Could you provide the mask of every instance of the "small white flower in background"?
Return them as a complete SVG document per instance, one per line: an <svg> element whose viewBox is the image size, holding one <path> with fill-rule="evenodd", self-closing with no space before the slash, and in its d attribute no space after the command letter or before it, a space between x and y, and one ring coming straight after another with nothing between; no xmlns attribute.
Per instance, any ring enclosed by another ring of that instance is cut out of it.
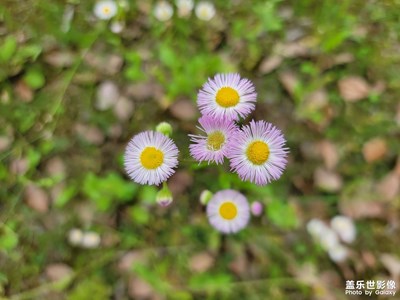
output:
<svg viewBox="0 0 400 300"><path fill-rule="evenodd" d="M195 12L196 15L200 20L207 21L211 20L215 15L215 9L214 5L211 2L203 1L201 2L200 2L196 5Z"/></svg>
<svg viewBox="0 0 400 300"><path fill-rule="evenodd" d="M321 232L321 234L318 239L318 240L322 247L326 250L328 250L338 245L339 244L339 240L337 234L331 228L327 227Z"/></svg>
<svg viewBox="0 0 400 300"><path fill-rule="evenodd" d="M113 1L107 0L103 0L105 1L100 1L95 4L94 11L94 15L98 18L104 20L108 20L115 16L117 12L117 4Z"/></svg>
<svg viewBox="0 0 400 300"><path fill-rule="evenodd" d="M199 199L201 204L203 205L207 205L207 204L211 199L213 197L213 193L208 190L203 190L200 195L200 198Z"/></svg>
<svg viewBox="0 0 400 300"><path fill-rule="evenodd" d="M83 232L79 229L76 228L72 229L71 229L68 234L68 240L70 244L76 246L81 244L83 236Z"/></svg>
<svg viewBox="0 0 400 300"><path fill-rule="evenodd" d="M327 225L322 221L318 219L311 219L306 225L308 233L314 238L315 238L319 239L324 231L327 229Z"/></svg>
<svg viewBox="0 0 400 300"><path fill-rule="evenodd" d="M338 234L341 240L347 243L351 243L355 240L356 236L356 229L352 219L345 216L335 216L331 221L331 226L334 231Z"/></svg>
<svg viewBox="0 0 400 300"><path fill-rule="evenodd" d="M261 215L263 211L263 205L262 203L258 201L254 201L251 205L251 211L254 216L261 216Z"/></svg>
<svg viewBox="0 0 400 300"><path fill-rule="evenodd" d="M194 1L192 0L176 0L176 5L178 9L178 15L181 17L186 17L190 16L192 10L194 6Z"/></svg>
<svg viewBox="0 0 400 300"><path fill-rule="evenodd" d="M124 24L123 23L119 21L114 21L116 22L112 22L110 26L110 30L114 33L117 34L121 33L124 28Z"/></svg>
<svg viewBox="0 0 400 300"><path fill-rule="evenodd" d="M340 244L338 244L334 246L330 248L329 247L328 254L332 261L337 262L341 262L345 260L348 256L348 249L342 245Z"/></svg>
<svg viewBox="0 0 400 300"><path fill-rule="evenodd" d="M160 21L167 21L172 17L173 13L173 8L169 3L165 1L161 1L156 4L154 10L154 16Z"/></svg>
<svg viewBox="0 0 400 300"><path fill-rule="evenodd" d="M83 235L81 243L81 247L91 249L96 248L100 245L100 241L101 241L99 234L95 232L90 231L84 232Z"/></svg>

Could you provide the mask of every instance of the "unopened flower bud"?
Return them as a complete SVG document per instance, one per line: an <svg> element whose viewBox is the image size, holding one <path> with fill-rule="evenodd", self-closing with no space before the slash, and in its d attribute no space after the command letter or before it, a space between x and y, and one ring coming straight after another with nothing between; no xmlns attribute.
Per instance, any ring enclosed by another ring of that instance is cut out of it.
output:
<svg viewBox="0 0 400 300"><path fill-rule="evenodd" d="M171 204L173 200L173 198L171 192L168 187L168 186L165 181L163 184L163 188L158 192L156 198L156 202L161 206L165 207Z"/></svg>
<svg viewBox="0 0 400 300"><path fill-rule="evenodd" d="M156 131L161 133L168 137L173 134L171 133L173 132L172 127L169 123L165 122L160 122L156 127Z"/></svg>
<svg viewBox="0 0 400 300"><path fill-rule="evenodd" d="M213 195L213 193L212 193L208 190L203 190L200 195L200 199L199 199L201 204L203 205L207 205L208 201L209 202Z"/></svg>

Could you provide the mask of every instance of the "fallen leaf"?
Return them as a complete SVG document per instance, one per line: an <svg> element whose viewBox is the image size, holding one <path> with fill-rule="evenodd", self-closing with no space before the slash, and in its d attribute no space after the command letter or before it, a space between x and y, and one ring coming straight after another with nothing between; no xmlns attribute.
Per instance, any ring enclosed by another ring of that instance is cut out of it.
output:
<svg viewBox="0 0 400 300"><path fill-rule="evenodd" d="M339 207L340 205L340 210L342 214L354 219L369 218L384 218L386 210L384 204L384 203L376 201L352 200L346 201L341 201Z"/></svg>
<svg viewBox="0 0 400 300"><path fill-rule="evenodd" d="M114 82L110 81L105 81L98 86L97 93L96 103L95 105L97 109L102 110L106 110L114 106L117 102L120 96L119 91L117 86Z"/></svg>
<svg viewBox="0 0 400 300"><path fill-rule="evenodd" d="M367 97L370 91L370 87L368 83L362 78L357 76L350 76L340 80L338 84L340 94L345 101L351 102L355 102Z"/></svg>
<svg viewBox="0 0 400 300"><path fill-rule="evenodd" d="M118 266L118 270L122 272L132 272L132 269L135 263L139 263L143 262L146 257L143 251L129 251L123 255L119 261Z"/></svg>
<svg viewBox="0 0 400 300"><path fill-rule="evenodd" d="M30 207L38 212L43 213L47 212L49 209L50 200L48 195L43 189L32 184L29 184L25 189L25 201L29 207Z"/></svg>
<svg viewBox="0 0 400 300"><path fill-rule="evenodd" d="M47 53L44 57L44 61L49 64L55 67L61 68L64 67L68 67L72 65L74 61L74 54L70 52L57 50L58 51L53 51L49 53Z"/></svg>
<svg viewBox="0 0 400 300"><path fill-rule="evenodd" d="M189 261L189 266L190 270L197 273L201 273L206 271L210 269L213 266L214 262L214 257L210 254L207 252L201 252L191 257Z"/></svg>
<svg viewBox="0 0 400 300"><path fill-rule="evenodd" d="M19 98L24 102L31 102L33 99L33 91L23 80L19 80L16 84L14 88L16 94L18 98Z"/></svg>
<svg viewBox="0 0 400 300"><path fill-rule="evenodd" d="M121 121L126 121L131 117L134 110L134 106L133 101L132 101L125 97L120 97L114 107L114 113L117 118Z"/></svg>
<svg viewBox="0 0 400 300"><path fill-rule="evenodd" d="M273 71L279 67L283 60L283 59L281 56L277 55L272 55L272 56L264 58L259 67L259 73L263 75L266 74L267 74Z"/></svg>
<svg viewBox="0 0 400 300"><path fill-rule="evenodd" d="M288 93L292 96L294 95L294 91L296 87L299 83L299 81L297 77L293 72L289 71L284 71L286 72L281 72L279 75L279 79L281 83Z"/></svg>
<svg viewBox="0 0 400 300"><path fill-rule="evenodd" d="M183 121L187 121L194 120L198 114L197 109L192 101L188 100L179 100L175 102L168 108L173 116L178 119Z"/></svg>
<svg viewBox="0 0 400 300"><path fill-rule="evenodd" d="M141 279L137 277L133 277L129 279L128 286L128 295L134 299L146 299L152 296L154 292L153 288L148 283Z"/></svg>
<svg viewBox="0 0 400 300"><path fill-rule="evenodd" d="M63 263L53 263L55 264L51 264L46 267L45 272L46 276L48 277L50 281L59 281L63 279L72 275L73 273L73 269L67 265Z"/></svg>
<svg viewBox="0 0 400 300"><path fill-rule="evenodd" d="M323 168L317 168L314 173L314 182L315 186L322 190L329 192L337 192L341 189L343 185L343 181L340 175L339 174L329 170L327 170Z"/></svg>
<svg viewBox="0 0 400 300"><path fill-rule="evenodd" d="M103 143L104 141L104 136L102 132L99 128L93 126L89 126L82 124L76 124L75 126L75 130L78 135L88 142L95 145L99 145Z"/></svg>
<svg viewBox="0 0 400 300"><path fill-rule="evenodd" d="M10 166L10 172L13 174L18 175L22 175L26 173L28 169L29 165L29 161L25 158L19 158L21 159L16 159L11 161Z"/></svg>
<svg viewBox="0 0 400 300"><path fill-rule="evenodd" d="M66 167L64 161L59 157L54 157L47 161L47 162L45 166L46 171L48 175L53 176L65 176L66 172Z"/></svg>
<svg viewBox="0 0 400 300"><path fill-rule="evenodd" d="M11 144L11 139L9 137L5 136L0 136L0 152L2 152L8 149L8 148Z"/></svg>
<svg viewBox="0 0 400 300"><path fill-rule="evenodd" d="M398 194L400 190L400 178L393 172L388 174L378 183L377 188L378 193L386 200L393 200Z"/></svg>
<svg viewBox="0 0 400 300"><path fill-rule="evenodd" d="M339 156L337 148L331 141L327 140L322 141L318 143L318 148L323 159L325 166L328 170L332 170L335 168L339 161Z"/></svg>
<svg viewBox="0 0 400 300"><path fill-rule="evenodd" d="M388 148L385 140L381 138L373 138L364 144L362 152L365 159L368 163L374 162L384 158L388 150Z"/></svg>

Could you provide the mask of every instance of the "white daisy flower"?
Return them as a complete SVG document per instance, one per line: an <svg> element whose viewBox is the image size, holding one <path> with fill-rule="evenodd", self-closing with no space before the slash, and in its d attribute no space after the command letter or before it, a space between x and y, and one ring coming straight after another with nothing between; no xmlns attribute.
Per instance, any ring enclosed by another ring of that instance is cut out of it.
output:
<svg viewBox="0 0 400 300"><path fill-rule="evenodd" d="M98 233L90 231L86 231L88 232L84 232L81 243L81 245L84 249L85 248L91 249L96 248L100 245L101 239Z"/></svg>
<svg viewBox="0 0 400 300"><path fill-rule="evenodd" d="M95 4L94 11L94 15L98 18L102 20L108 20L115 16L117 12L117 5L114 1L108 0L103 0L105 1L100 1Z"/></svg>
<svg viewBox="0 0 400 300"><path fill-rule="evenodd" d="M332 261L337 262L342 262L346 260L348 256L348 249L342 245L340 244L336 244L336 245L330 248L329 247L328 254Z"/></svg>
<svg viewBox="0 0 400 300"><path fill-rule="evenodd" d="M195 12L196 15L200 20L207 21L211 20L215 15L216 11L214 6L211 2L205 1L201 1L203 2L200 2L196 5Z"/></svg>
<svg viewBox="0 0 400 300"><path fill-rule="evenodd" d="M178 15L181 17L187 17L190 15L192 10L194 6L194 1L192 0L176 0L176 5L178 9Z"/></svg>
<svg viewBox="0 0 400 300"><path fill-rule="evenodd" d="M323 248L326 250L328 250L339 245L339 240L337 234L331 228L327 227L321 232L321 234L317 239L322 247Z"/></svg>
<svg viewBox="0 0 400 300"><path fill-rule="evenodd" d="M229 74L217 74L213 79L209 79L198 93L197 103L202 114L210 116L219 119L224 119L237 120L239 116L244 118L254 110L257 94L255 91L255 87L251 81L245 78L241 78L239 74L227 73Z"/></svg>
<svg viewBox="0 0 400 300"><path fill-rule="evenodd" d="M226 234L235 233L246 227L250 218L250 208L246 198L239 192L232 190L223 190L216 193L207 204L207 213L210 224L219 231Z"/></svg>
<svg viewBox="0 0 400 300"><path fill-rule="evenodd" d="M133 137L126 148L124 160L125 169L130 178L135 182L141 184L157 185L166 180L176 171L172 170L177 167L178 163L178 159L177 159L179 151L173 140L158 132L152 131L145 131Z"/></svg>
<svg viewBox="0 0 400 300"><path fill-rule="evenodd" d="M307 223L306 227L309 234L314 238L318 239L327 228L328 227L324 222L319 219L312 219Z"/></svg>
<svg viewBox="0 0 400 300"><path fill-rule="evenodd" d="M154 16L160 21L168 21L173 15L173 8L168 2L164 1L160 1L155 5L154 12Z"/></svg>
<svg viewBox="0 0 400 300"><path fill-rule="evenodd" d="M73 229L71 229L68 234L68 240L70 244L76 246L81 244L83 236L83 234L82 230L75 228Z"/></svg>
<svg viewBox="0 0 400 300"><path fill-rule="evenodd" d="M356 236L356 229L352 220L352 219L349 218L345 216L335 216L331 221L331 226L334 231L338 234L341 240L347 243L351 243L355 240Z"/></svg>

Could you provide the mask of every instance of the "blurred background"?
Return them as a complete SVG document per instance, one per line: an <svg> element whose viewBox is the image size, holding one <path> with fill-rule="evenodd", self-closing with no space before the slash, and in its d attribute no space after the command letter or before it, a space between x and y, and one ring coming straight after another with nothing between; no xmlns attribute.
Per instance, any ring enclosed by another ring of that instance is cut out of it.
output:
<svg viewBox="0 0 400 300"><path fill-rule="evenodd" d="M101 11L95 10L95 1L0 0L0 299L66 299L70 300L103 299L352 299L357 296L345 295L346 280L382 281L400 283L399 221L400 195L400 78L399 67L400 0L303 0L299 1L259 0L153 2L117 0ZM197 91L208 78L222 72L237 72L253 81L259 96L253 119L270 121L283 130L290 148L289 164L282 178L264 187L240 181L236 174L230 174L227 161L223 167L193 163L188 153L189 133L195 133L199 112L196 106ZM175 201L165 209L154 201L159 187L135 185L124 173L122 155L129 139L140 131L153 129L161 121L168 121L175 129L172 136L180 150L180 167L168 182ZM214 192L227 188L239 189L251 202L258 201L264 206L261 215L253 217L248 227L236 235L223 237L210 226L199 198L203 190ZM396 296L373 295L367 299L400 299ZM338 215L347 216L336 222L331 220Z"/></svg>

